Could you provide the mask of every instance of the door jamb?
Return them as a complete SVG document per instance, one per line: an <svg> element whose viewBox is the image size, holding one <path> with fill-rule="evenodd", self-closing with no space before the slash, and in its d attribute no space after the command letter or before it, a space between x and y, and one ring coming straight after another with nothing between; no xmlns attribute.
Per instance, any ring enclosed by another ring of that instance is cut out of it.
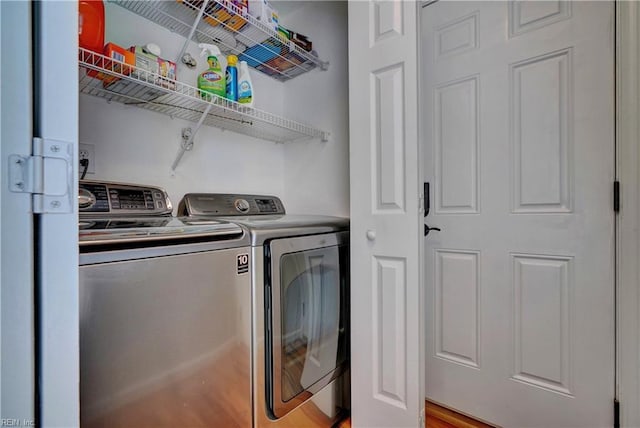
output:
<svg viewBox="0 0 640 428"><path fill-rule="evenodd" d="M638 74L640 62L639 43L640 32L636 25L640 22L640 6L637 2L616 1L615 33L616 43L616 162L617 178L620 182L621 203L619 212L616 218L616 321L617 325L616 366L616 396L621 403L621 426L626 427L640 426L640 234L640 153L638 142L640 138L640 128L637 121L640 116L640 78Z"/></svg>

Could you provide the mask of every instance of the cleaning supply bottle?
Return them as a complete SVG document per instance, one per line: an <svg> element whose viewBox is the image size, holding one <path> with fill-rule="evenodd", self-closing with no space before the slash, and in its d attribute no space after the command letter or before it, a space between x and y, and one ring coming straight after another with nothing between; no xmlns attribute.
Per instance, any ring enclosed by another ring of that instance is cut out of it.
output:
<svg viewBox="0 0 640 428"><path fill-rule="evenodd" d="M248 66L246 61L240 61L240 67L238 81L238 103L251 107L253 107L255 98L254 95L253 87L250 76Z"/></svg>
<svg viewBox="0 0 640 428"><path fill-rule="evenodd" d="M238 72L236 64L237 64L238 60L237 56L233 55L229 55L227 58L227 62L228 62L225 75L226 81L226 98L232 101L238 101Z"/></svg>
<svg viewBox="0 0 640 428"><path fill-rule="evenodd" d="M220 49L216 45L203 43L198 45L202 50L201 56L204 56L208 52L207 62L209 66L207 70L199 74L197 84L199 89L204 92L217 95L221 97L225 97L226 93L225 75L223 71L219 58L221 55ZM210 100L214 97L203 95L203 98Z"/></svg>

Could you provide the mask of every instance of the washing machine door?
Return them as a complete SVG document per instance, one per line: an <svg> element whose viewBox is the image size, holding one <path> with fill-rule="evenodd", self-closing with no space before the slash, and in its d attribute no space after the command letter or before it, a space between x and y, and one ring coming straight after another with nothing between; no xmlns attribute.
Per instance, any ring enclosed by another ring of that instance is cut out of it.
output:
<svg viewBox="0 0 640 428"><path fill-rule="evenodd" d="M271 335L267 334L267 399L272 415L276 418L281 417L308 399L342 373L347 363L348 277L348 246L346 233L329 234L274 240L269 243L268 279L269 287L264 291L267 298L267 321L271 327Z"/></svg>

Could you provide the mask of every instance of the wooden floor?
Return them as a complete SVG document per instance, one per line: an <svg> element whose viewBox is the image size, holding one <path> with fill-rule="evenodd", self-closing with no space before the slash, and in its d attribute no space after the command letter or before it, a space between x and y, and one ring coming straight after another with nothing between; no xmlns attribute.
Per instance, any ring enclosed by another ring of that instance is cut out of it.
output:
<svg viewBox="0 0 640 428"><path fill-rule="evenodd" d="M426 412L426 427L431 428L493 428L493 426L476 420L461 414L437 405L426 400L425 414Z"/></svg>
<svg viewBox="0 0 640 428"><path fill-rule="evenodd" d="M249 380L250 376L248 364L249 356L249 349L239 345L230 348L197 370L184 376L171 376L159 387L101 416L89 418L85 412L81 412L81 427L87 428L173 428L181 426L211 428L213 420L216 427L233 428L251 426L251 402L246 399L251 395ZM486 424L427 401L425 408L427 428L494 428ZM289 424L284 428L300 428L312 425L325 427L332 422L323 412L310 405L306 410L289 419ZM350 418L337 424L334 428L351 428Z"/></svg>
<svg viewBox="0 0 640 428"><path fill-rule="evenodd" d="M81 411L81 428L214 428L244 428L252 426L251 388L250 381L249 348L237 344L223 351L197 369L184 375L174 375L163 377L163 381L157 387L142 394L122 405L116 406L103 414L91 417L87 412ZM319 408L314 405L309 405L294 414L288 415L286 421L280 421L279 428L329 427L333 419L329 417Z"/></svg>
<svg viewBox="0 0 640 428"><path fill-rule="evenodd" d="M426 415L426 428L494 428L494 427L466 416L437 405L426 400L426 405L425 409ZM339 424L336 428L351 428L350 418Z"/></svg>

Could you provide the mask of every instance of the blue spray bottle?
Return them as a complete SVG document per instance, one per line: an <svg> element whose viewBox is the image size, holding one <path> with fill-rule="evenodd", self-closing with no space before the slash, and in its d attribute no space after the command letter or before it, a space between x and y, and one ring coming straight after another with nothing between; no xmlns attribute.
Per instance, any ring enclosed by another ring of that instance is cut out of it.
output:
<svg viewBox="0 0 640 428"><path fill-rule="evenodd" d="M237 56L233 55L229 55L227 58L226 79L226 98L232 101L238 101L238 75L237 64L238 60Z"/></svg>

